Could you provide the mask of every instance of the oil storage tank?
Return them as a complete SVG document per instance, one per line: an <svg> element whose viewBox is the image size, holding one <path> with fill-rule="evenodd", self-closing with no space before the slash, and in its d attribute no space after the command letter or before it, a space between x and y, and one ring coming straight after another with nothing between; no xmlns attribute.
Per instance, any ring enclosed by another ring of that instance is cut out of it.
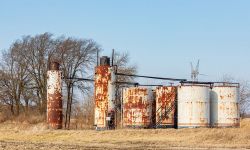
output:
<svg viewBox="0 0 250 150"><path fill-rule="evenodd" d="M178 87L178 105L177 103L178 111L178 128L188 128L205 127L209 127L210 121L210 86L197 84L192 84L190 85L182 85Z"/></svg>
<svg viewBox="0 0 250 150"><path fill-rule="evenodd" d="M211 126L214 127L239 127L240 125L239 103L239 84L224 84L220 85L214 85L213 89L212 89L210 94L211 96Z"/></svg>
<svg viewBox="0 0 250 150"><path fill-rule="evenodd" d="M153 92L151 89L140 87L132 87L130 88L125 88L123 91L123 127L128 128L149 128L152 122L152 107L154 98L153 97Z"/></svg>
<svg viewBox="0 0 250 150"><path fill-rule="evenodd" d="M175 127L176 125L176 114L177 116L176 112L177 108L176 109L177 95L177 87L175 86L160 86L162 87L157 87L155 91L156 91L156 110L155 114L156 118L156 128Z"/></svg>
<svg viewBox="0 0 250 150"><path fill-rule="evenodd" d="M114 67L110 66L110 60L108 57L104 56L100 58L100 65L95 68L95 91L94 95L95 101L95 116L94 123L96 127L97 130L112 129L116 127L115 120L115 72Z"/></svg>

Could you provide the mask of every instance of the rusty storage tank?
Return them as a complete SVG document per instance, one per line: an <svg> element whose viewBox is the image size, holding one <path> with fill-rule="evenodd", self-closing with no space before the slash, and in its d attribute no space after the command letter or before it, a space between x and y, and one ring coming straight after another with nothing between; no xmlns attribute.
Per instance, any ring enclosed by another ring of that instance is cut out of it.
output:
<svg viewBox="0 0 250 150"><path fill-rule="evenodd" d="M160 87L157 87L156 90L156 128L159 127L176 127L177 119L176 117L177 113L177 107L176 109L177 101L177 87L175 86L164 86Z"/></svg>
<svg viewBox="0 0 250 150"><path fill-rule="evenodd" d="M133 87L131 88L125 88L123 91L123 127L131 128L129 127L136 128L147 128L151 126L152 124L152 107L154 98L153 97L153 92L151 89L140 87Z"/></svg>
<svg viewBox="0 0 250 150"><path fill-rule="evenodd" d="M95 119L94 123L98 130L99 129L103 129L114 128L115 126L114 122L115 118L114 119L115 113L115 79L114 68L110 66L110 61L108 57L105 56L100 58L101 62L99 67L98 65L95 70Z"/></svg>
<svg viewBox="0 0 250 150"><path fill-rule="evenodd" d="M211 91L211 126L214 127L238 127L240 126L239 101L239 84L225 84L221 85L214 85L213 89Z"/></svg>
<svg viewBox="0 0 250 150"><path fill-rule="evenodd" d="M59 71L59 63L55 62L51 62L47 74L47 122L49 126L49 128L56 129L62 129L63 116L62 109L62 90L61 75L61 71Z"/></svg>
<svg viewBox="0 0 250 150"><path fill-rule="evenodd" d="M110 66L104 65L106 66L97 66L95 72L96 72L95 77L95 123L94 123L97 127L98 128L105 128L106 126L106 118L108 107L108 83L110 79L110 75L108 70Z"/></svg>
<svg viewBox="0 0 250 150"><path fill-rule="evenodd" d="M210 121L210 96L209 91L210 93L210 87L206 85L190 84L192 85L182 85L178 87L178 105L177 103L178 109L178 128L186 128L205 127L209 127Z"/></svg>

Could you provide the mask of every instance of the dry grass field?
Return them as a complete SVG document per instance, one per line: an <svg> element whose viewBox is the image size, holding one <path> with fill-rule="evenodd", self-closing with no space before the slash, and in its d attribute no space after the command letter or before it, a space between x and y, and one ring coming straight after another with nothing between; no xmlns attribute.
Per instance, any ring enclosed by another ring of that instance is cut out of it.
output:
<svg viewBox="0 0 250 150"><path fill-rule="evenodd" d="M112 131L77 130L63 130L55 131L47 129L46 125L42 124L35 125L6 123L0 124L0 149L202 149L250 149L250 119L244 119L241 124L241 128L200 129L157 129L143 130L123 129Z"/></svg>

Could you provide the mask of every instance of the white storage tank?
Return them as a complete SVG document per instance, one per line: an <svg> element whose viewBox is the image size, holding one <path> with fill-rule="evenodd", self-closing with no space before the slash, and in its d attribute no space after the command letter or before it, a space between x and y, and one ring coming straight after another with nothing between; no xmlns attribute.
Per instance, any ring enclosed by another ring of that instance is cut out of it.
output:
<svg viewBox="0 0 250 150"><path fill-rule="evenodd" d="M210 94L211 96L211 126L214 127L239 127L240 125L239 103L239 85L229 84L225 85L215 85L212 90Z"/></svg>
<svg viewBox="0 0 250 150"><path fill-rule="evenodd" d="M178 110L178 128L186 128L205 127L209 127L210 121L210 86L204 85L193 84L191 85L183 85L178 87L178 106L177 104Z"/></svg>

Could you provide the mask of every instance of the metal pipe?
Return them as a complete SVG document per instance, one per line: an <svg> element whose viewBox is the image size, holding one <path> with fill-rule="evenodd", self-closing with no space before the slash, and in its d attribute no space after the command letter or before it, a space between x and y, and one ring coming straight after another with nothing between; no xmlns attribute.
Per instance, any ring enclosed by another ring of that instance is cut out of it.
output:
<svg viewBox="0 0 250 150"><path fill-rule="evenodd" d="M145 84L141 84L137 82L116 82L116 84L125 84L130 85L143 86L164 86L162 85L155 85Z"/></svg>
<svg viewBox="0 0 250 150"><path fill-rule="evenodd" d="M99 50L97 50L97 66L99 66Z"/></svg>
<svg viewBox="0 0 250 150"><path fill-rule="evenodd" d="M191 81L181 81L180 83L186 84L184 83L193 84L210 84L210 85L214 83L212 82L205 82Z"/></svg>
<svg viewBox="0 0 250 150"><path fill-rule="evenodd" d="M186 84L184 83L193 84L208 84L213 85L217 83L220 84L237 84L235 85L239 86L239 83L227 82L205 82L191 81L181 81L180 83Z"/></svg>
<svg viewBox="0 0 250 150"><path fill-rule="evenodd" d="M68 80L72 80L85 81L94 82L95 80L94 79L82 78L62 78Z"/></svg>
<svg viewBox="0 0 250 150"><path fill-rule="evenodd" d="M140 86L164 86L162 85L152 85L148 84L150 85L142 84L137 85Z"/></svg>
<svg viewBox="0 0 250 150"><path fill-rule="evenodd" d="M116 73L116 75L125 76L135 77L146 78L156 79L163 80L179 81L186 81L186 79L180 79L170 78L156 77L150 76L138 75L126 74L120 73Z"/></svg>
<svg viewBox="0 0 250 150"><path fill-rule="evenodd" d="M115 51L116 50L112 49L112 61L111 66L114 66L114 55Z"/></svg>
<svg viewBox="0 0 250 150"><path fill-rule="evenodd" d="M134 85L139 85L139 83L135 82L116 82L116 84L121 84Z"/></svg>

